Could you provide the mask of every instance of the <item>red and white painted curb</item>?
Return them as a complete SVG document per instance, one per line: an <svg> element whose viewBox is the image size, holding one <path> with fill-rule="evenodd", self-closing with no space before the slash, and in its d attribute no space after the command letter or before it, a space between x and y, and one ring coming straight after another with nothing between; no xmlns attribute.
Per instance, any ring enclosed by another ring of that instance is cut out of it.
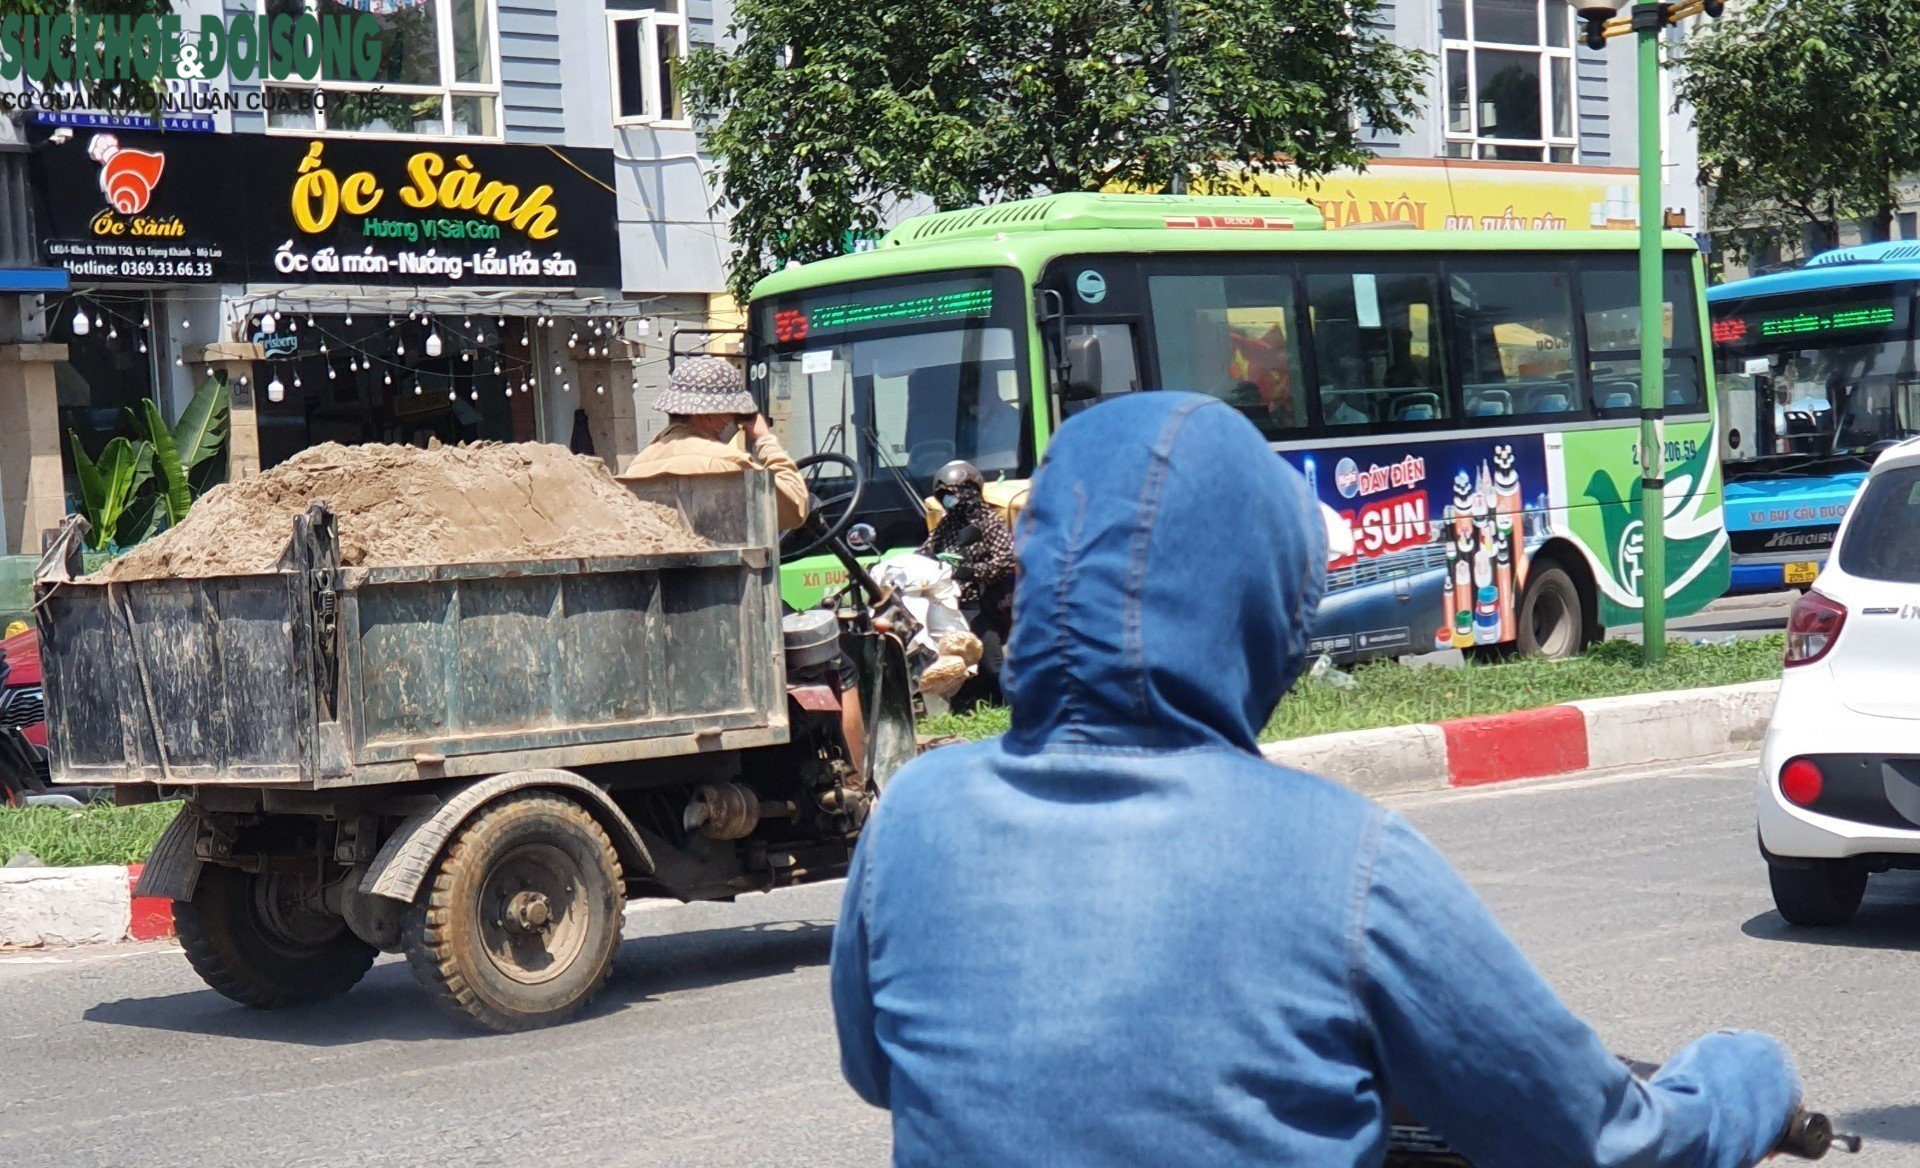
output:
<svg viewBox="0 0 1920 1168"><path fill-rule="evenodd" d="M1778 684L1770 682L1589 700L1493 716L1309 737L1267 744L1262 751L1271 762L1329 777L1371 796L1429 791L1594 770L1673 763L1756 749L1764 736Z"/></svg>
<svg viewBox="0 0 1920 1168"><path fill-rule="evenodd" d="M157 940L173 936L172 901L133 895L142 865L65 868L45 867L0 869L0 950L104 942Z"/></svg>
<svg viewBox="0 0 1920 1168"><path fill-rule="evenodd" d="M1755 749L1764 735L1778 683L1764 683L1593 700L1493 716L1319 736L1268 744L1262 751L1271 762L1329 777L1371 796L1438 790L1592 770L1672 763ZM117 867L0 869L0 949L166 938L173 935L172 903L132 894L141 868Z"/></svg>

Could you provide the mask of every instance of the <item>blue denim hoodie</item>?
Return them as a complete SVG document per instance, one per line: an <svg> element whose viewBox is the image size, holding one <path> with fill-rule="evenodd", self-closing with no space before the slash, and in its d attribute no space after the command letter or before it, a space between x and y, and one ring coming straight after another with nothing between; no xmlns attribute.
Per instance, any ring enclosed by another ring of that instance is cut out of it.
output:
<svg viewBox="0 0 1920 1168"><path fill-rule="evenodd" d="M1486 1168L1749 1166L1768 1150L1798 1100L1798 1082L1778 1044L1755 1033L1717 1033L1682 1050L1650 1084L1635 1080L1556 998L1461 878L1404 819L1330 782L1264 763L1255 736L1302 667L1324 575L1324 526L1304 483L1236 412L1208 397L1148 392L1102 405L1066 423L1049 451L1025 518L1007 688L1014 728L999 740L937 750L901 770L868 823L853 865L833 946L832 990L846 1078L863 1099L892 1111L896 1166L1216 1165L1227 1168L1380 1164L1389 1091Z"/></svg>

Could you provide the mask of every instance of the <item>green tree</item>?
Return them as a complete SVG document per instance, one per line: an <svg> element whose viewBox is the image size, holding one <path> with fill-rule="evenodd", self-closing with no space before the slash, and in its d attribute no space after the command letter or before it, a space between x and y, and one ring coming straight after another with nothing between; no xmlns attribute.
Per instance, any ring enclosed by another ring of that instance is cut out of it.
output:
<svg viewBox="0 0 1920 1168"><path fill-rule="evenodd" d="M1364 128L1401 132L1424 87L1428 57L1388 42L1373 21L1382 0L737 0L729 50L702 49L686 64L681 80L690 110L711 124L705 143L720 164L714 177L733 213L733 287L741 296L766 269L838 253L848 232L874 231L889 211L920 199L944 209L1053 191L1165 186L1181 171L1224 187L1233 176L1280 170L1312 175L1365 164ZM1177 101L1169 105L1169 83L1177 75Z"/></svg>
<svg viewBox="0 0 1920 1168"><path fill-rule="evenodd" d="M1701 183L1712 190L1707 225L1749 243L1796 243L1810 226L1829 248L1838 245L1841 224L1854 219L1868 220L1873 238L1889 239L1901 181L1920 170L1920 0L1748 0L1691 38L1680 56L1676 95L1692 105L1699 138Z"/></svg>

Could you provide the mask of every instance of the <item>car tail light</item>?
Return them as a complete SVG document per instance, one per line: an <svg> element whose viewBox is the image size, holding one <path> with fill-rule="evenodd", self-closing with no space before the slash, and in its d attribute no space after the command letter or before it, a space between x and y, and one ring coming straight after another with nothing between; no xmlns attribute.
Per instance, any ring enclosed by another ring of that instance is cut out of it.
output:
<svg viewBox="0 0 1920 1168"><path fill-rule="evenodd" d="M1795 604L1791 611L1787 627L1785 666L1810 664L1819 660L1827 654L1841 631L1847 615L1845 607L1816 591L1807 591Z"/></svg>
<svg viewBox="0 0 1920 1168"><path fill-rule="evenodd" d="M1791 802L1802 807L1809 807L1819 799L1824 785L1823 775L1818 765L1810 760L1802 758L1789 761L1781 771L1779 783L1782 794Z"/></svg>

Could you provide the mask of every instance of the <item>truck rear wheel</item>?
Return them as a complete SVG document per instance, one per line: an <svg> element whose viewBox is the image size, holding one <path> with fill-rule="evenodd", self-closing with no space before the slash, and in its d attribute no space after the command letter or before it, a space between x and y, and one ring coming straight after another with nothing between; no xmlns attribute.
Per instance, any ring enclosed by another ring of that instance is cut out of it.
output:
<svg viewBox="0 0 1920 1168"><path fill-rule="evenodd" d="M560 1022L582 1008L601 988L610 974L622 924L622 882L617 858L606 832L581 806L552 794L527 794L486 807L456 835L435 868L430 886L408 913L402 943L417 979L440 1006L496 1031L524 1030Z"/></svg>
<svg viewBox="0 0 1920 1168"><path fill-rule="evenodd" d="M375 960L377 950L351 934L342 918L324 911L312 881L280 874L251 874L230 868L209 866L201 872L192 901L175 901L175 930L191 966L210 987L230 999L255 1008L272 1009L319 1002L343 994L362 979Z"/></svg>

